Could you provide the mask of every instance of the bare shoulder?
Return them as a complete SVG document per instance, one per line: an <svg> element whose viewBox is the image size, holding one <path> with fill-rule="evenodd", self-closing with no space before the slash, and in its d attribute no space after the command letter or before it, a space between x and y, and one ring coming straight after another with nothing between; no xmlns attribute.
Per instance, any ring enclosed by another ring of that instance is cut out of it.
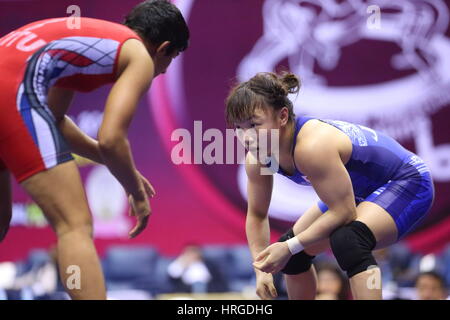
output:
<svg viewBox="0 0 450 320"><path fill-rule="evenodd" d="M139 40L135 39L129 39L123 43L121 51L121 56L123 56L132 57L137 55L146 56L150 57L150 56L143 42Z"/></svg>
<svg viewBox="0 0 450 320"><path fill-rule="evenodd" d="M336 130L337 129L327 124L315 119L313 119L305 123L298 134L296 138L296 151L298 150L302 153L308 153L319 154L325 150L333 149L338 147L338 141L339 141Z"/></svg>
<svg viewBox="0 0 450 320"><path fill-rule="evenodd" d="M118 69L118 76L120 76L127 66L131 64L140 66L141 70L146 70L150 69L153 70L153 61L144 44L140 41L136 39L129 39L123 43L122 47L119 54Z"/></svg>
<svg viewBox="0 0 450 320"><path fill-rule="evenodd" d="M297 143L301 143L306 142L306 143L313 141L318 141L323 140L327 141L336 137L336 134L339 130L328 124L321 121L317 119L313 119L306 122L301 129L297 137Z"/></svg>
<svg viewBox="0 0 450 320"><path fill-rule="evenodd" d="M320 167L322 163L330 161L335 158L339 158L339 153L341 141L341 138L336 129L318 120L310 120L304 125L297 136L296 146L294 153L294 160L298 168L303 172L309 171L313 168Z"/></svg>

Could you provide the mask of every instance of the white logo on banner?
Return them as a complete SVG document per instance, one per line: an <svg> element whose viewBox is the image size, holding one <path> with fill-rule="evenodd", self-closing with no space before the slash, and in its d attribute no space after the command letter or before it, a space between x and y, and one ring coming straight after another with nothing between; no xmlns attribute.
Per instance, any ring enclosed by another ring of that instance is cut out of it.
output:
<svg viewBox="0 0 450 320"><path fill-rule="evenodd" d="M312 115L328 119L333 118L367 125L370 119L373 129L382 131L399 140L414 139L416 151L429 167L435 180L441 182L450 181L450 143L435 145L432 132L431 115L450 104L450 39L445 36L449 21L449 10L442 0L423 0L419 1L401 0L375 0L371 1L353 0L339 3L333 0L265 0L263 7L263 33L247 56L240 63L237 72L240 81L245 81L259 72L273 71L280 62L287 59L290 71L299 75L304 85L294 103L296 113ZM314 72L314 66L318 65L324 70L334 70L341 60L342 48L365 39L395 43L401 48L401 52L393 56L386 69L392 68L398 70L411 69L417 72L403 78L367 85L330 87L324 77ZM287 179L275 177L275 186L270 211L271 215L281 212L295 219L316 200L311 194L305 194L305 187L295 186ZM381 7L380 20L376 28L368 28L372 13L367 7ZM238 177L241 193L246 196L246 186L245 169L241 166ZM286 190L291 190L297 196L287 197Z"/></svg>

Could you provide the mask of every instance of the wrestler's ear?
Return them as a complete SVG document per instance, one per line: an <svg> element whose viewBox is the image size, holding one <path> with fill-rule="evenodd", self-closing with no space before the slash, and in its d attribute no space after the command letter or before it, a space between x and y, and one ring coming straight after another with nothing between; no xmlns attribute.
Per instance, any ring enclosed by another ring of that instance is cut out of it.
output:
<svg viewBox="0 0 450 320"><path fill-rule="evenodd" d="M278 117L279 123L281 127L286 126L289 121L289 110L287 107L283 107L278 113Z"/></svg>
<svg viewBox="0 0 450 320"><path fill-rule="evenodd" d="M164 41L158 46L156 50L156 54L157 54L161 56L165 56L167 55L167 51L170 45L170 41Z"/></svg>

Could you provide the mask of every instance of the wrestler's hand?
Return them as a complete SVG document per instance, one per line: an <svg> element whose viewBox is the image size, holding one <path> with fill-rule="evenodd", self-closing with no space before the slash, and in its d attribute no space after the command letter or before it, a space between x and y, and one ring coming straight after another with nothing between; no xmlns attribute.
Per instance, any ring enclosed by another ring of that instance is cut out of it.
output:
<svg viewBox="0 0 450 320"><path fill-rule="evenodd" d="M153 187L146 178L138 172L137 173L145 191L134 195L129 194L128 198L130 206L130 216L135 216L137 219L137 223L135 227L129 233L129 237L133 238L140 234L146 227L148 223L148 220L152 212L150 207L149 198L153 198L156 193Z"/></svg>
<svg viewBox="0 0 450 320"><path fill-rule="evenodd" d="M272 274L267 273L257 270L256 273L256 294L263 300L272 300L276 298L277 297L277 293L276 289L274 285L274 282Z"/></svg>
<svg viewBox="0 0 450 320"><path fill-rule="evenodd" d="M282 270L285 266L291 257L291 253L286 242L276 242L268 247L258 254L254 263L253 264L254 267L264 272L274 274Z"/></svg>

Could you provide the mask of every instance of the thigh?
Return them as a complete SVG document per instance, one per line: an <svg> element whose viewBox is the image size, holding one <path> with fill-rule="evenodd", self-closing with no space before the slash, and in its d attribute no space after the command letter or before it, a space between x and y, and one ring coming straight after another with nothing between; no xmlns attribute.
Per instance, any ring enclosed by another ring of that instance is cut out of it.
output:
<svg viewBox="0 0 450 320"><path fill-rule="evenodd" d="M393 244L397 241L398 235L397 227L391 215L384 209L377 204L372 202L367 201L363 201L358 205L356 209L357 213L357 218L354 220L362 222L371 230L377 242L375 249L380 249L389 246Z"/></svg>
<svg viewBox="0 0 450 320"><path fill-rule="evenodd" d="M48 170L36 174L22 182L21 184L43 211L50 223L57 233L63 233L74 228L81 227L89 227L93 224L87 201L78 169L74 161L70 161L56 166Z"/></svg>
<svg viewBox="0 0 450 320"><path fill-rule="evenodd" d="M366 198L357 208L357 219L365 220L372 225L370 227L379 242L377 249L395 243L422 222L432 205L434 198L434 190L433 183L429 174L425 172L421 175L417 175L408 179L400 180L393 180L378 189Z"/></svg>
<svg viewBox="0 0 450 320"><path fill-rule="evenodd" d="M36 94L33 89L26 85L27 81L24 81L20 86L14 101L6 101L1 109L2 115L0 118L0 158L8 169L15 177L19 183L37 173L53 167L61 163L72 160L71 152L60 131L51 112L45 103L36 98Z"/></svg>

